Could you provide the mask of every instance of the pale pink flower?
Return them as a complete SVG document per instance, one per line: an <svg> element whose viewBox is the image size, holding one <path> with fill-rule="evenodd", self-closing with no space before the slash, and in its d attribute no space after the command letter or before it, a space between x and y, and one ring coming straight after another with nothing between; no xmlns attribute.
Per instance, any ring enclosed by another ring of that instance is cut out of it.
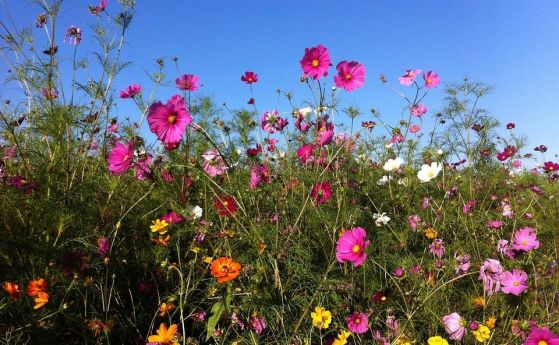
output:
<svg viewBox="0 0 559 345"><path fill-rule="evenodd" d="M210 176L213 177L217 176L222 175L227 171L227 166L220 154L217 150L213 149L209 149L202 155L205 161L203 168L206 173Z"/></svg>
<svg viewBox="0 0 559 345"><path fill-rule="evenodd" d="M409 86L410 85L414 82L416 77L422 72L422 71L418 69L416 70L407 70L405 74L403 76L399 77L399 80L401 85Z"/></svg>
<svg viewBox="0 0 559 345"><path fill-rule="evenodd" d="M440 78L437 73L436 73L432 71L426 71L428 72L424 73L423 78L425 82L425 86L428 88L434 88L441 82Z"/></svg>
<svg viewBox="0 0 559 345"><path fill-rule="evenodd" d="M428 112L428 107L421 103L419 104L415 104L410 108L411 114L411 115L416 117L420 117L426 113Z"/></svg>
<svg viewBox="0 0 559 345"><path fill-rule="evenodd" d="M501 275L503 271L503 268L498 260L492 259L488 259L484 261L484 262L480 270L479 280L483 281L485 292L486 290L487 295L491 295L496 292L500 291L501 285Z"/></svg>
<svg viewBox="0 0 559 345"><path fill-rule="evenodd" d="M525 227L516 231L514 234L514 241L512 247L513 250L523 251L527 252L534 249L538 249L540 244L536 237L535 229L529 227Z"/></svg>
<svg viewBox="0 0 559 345"><path fill-rule="evenodd" d="M527 282L528 276L524 271L514 268L512 272L508 271L504 272L501 276L501 285L502 283L501 292L508 294L512 294L518 297L522 292L528 288Z"/></svg>
<svg viewBox="0 0 559 345"><path fill-rule="evenodd" d="M444 316L443 319L444 324L446 333L448 334L451 339L455 340L460 341L466 333L466 329L465 327L466 321L457 313L455 312Z"/></svg>

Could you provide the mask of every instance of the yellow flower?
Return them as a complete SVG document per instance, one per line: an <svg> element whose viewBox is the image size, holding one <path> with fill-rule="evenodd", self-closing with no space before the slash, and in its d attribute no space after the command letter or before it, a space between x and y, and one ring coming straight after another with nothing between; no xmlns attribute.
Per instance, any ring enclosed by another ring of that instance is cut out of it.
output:
<svg viewBox="0 0 559 345"><path fill-rule="evenodd" d="M203 258L203 262L207 264L210 264L213 260L213 258L208 256L204 256Z"/></svg>
<svg viewBox="0 0 559 345"><path fill-rule="evenodd" d="M488 328L493 329L495 328L496 318L491 316L491 317L488 318L485 323Z"/></svg>
<svg viewBox="0 0 559 345"><path fill-rule="evenodd" d="M406 336L405 335L402 335L396 340L396 344L399 345L412 345L412 343L410 339Z"/></svg>
<svg viewBox="0 0 559 345"><path fill-rule="evenodd" d="M350 337L352 333L348 331L344 330L340 330L342 331L338 334L338 336L334 341L332 344L333 345L346 345L347 343L348 338Z"/></svg>
<svg viewBox="0 0 559 345"><path fill-rule="evenodd" d="M428 344L431 345L448 345L448 341L440 336L433 336L428 339Z"/></svg>
<svg viewBox="0 0 559 345"><path fill-rule="evenodd" d="M425 237L427 237L429 239L434 239L436 238L438 234L436 230L432 228L427 228L424 232Z"/></svg>
<svg viewBox="0 0 559 345"><path fill-rule="evenodd" d="M320 329L324 329L328 328L331 322L332 318L331 312L324 309L323 307L318 306L315 308L315 312L311 313L311 315L313 322L313 326L314 326Z"/></svg>
<svg viewBox="0 0 559 345"><path fill-rule="evenodd" d="M169 225L165 220L156 219L150 227L151 231L154 232L159 232L161 235L167 232L167 229Z"/></svg>
<svg viewBox="0 0 559 345"><path fill-rule="evenodd" d="M479 342L484 342L485 340L490 338L490 334L491 332L489 328L487 326L480 324L477 330L473 331L472 334L477 338L475 339Z"/></svg>
<svg viewBox="0 0 559 345"><path fill-rule="evenodd" d="M473 305L477 308L485 308L486 304L485 298L480 296L473 299Z"/></svg>
<svg viewBox="0 0 559 345"><path fill-rule="evenodd" d="M165 323L161 323L159 328L157 331L157 335L152 335L148 337L148 341L150 342L154 342L164 344L168 344L172 342L175 335L177 331L177 325L171 325L168 329L166 324Z"/></svg>

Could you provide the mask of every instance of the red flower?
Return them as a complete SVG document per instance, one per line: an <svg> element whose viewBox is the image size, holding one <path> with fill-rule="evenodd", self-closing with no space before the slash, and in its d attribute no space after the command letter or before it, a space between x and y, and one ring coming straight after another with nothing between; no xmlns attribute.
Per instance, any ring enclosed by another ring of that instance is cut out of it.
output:
<svg viewBox="0 0 559 345"><path fill-rule="evenodd" d="M326 202L332 195L332 190L329 182L327 181L321 181L316 183L313 187L311 193L311 197L316 200L315 201L316 204L322 204Z"/></svg>
<svg viewBox="0 0 559 345"><path fill-rule="evenodd" d="M501 152L497 154L497 159L500 161L504 161L510 157L505 153L507 152Z"/></svg>
<svg viewBox="0 0 559 345"><path fill-rule="evenodd" d="M513 129L515 128L515 124L513 123L509 123L506 125L506 129Z"/></svg>
<svg viewBox="0 0 559 345"><path fill-rule="evenodd" d="M215 199L214 206L220 216L225 216L229 217L234 215L236 213L237 209L237 204L234 198L230 196L226 196L220 195L222 196L217 196Z"/></svg>
<svg viewBox="0 0 559 345"><path fill-rule="evenodd" d="M241 81L246 82L244 83L250 84L254 83L258 81L258 75L255 73L251 71L247 71L242 77L241 75Z"/></svg>
<svg viewBox="0 0 559 345"><path fill-rule="evenodd" d="M515 147L513 146L507 146L506 148L505 146L504 153L509 157L513 157L516 153L517 152Z"/></svg>
<svg viewBox="0 0 559 345"><path fill-rule="evenodd" d="M547 173L558 172L559 170L559 165L558 163L554 163L550 161L546 162L545 162L543 166L543 170Z"/></svg>

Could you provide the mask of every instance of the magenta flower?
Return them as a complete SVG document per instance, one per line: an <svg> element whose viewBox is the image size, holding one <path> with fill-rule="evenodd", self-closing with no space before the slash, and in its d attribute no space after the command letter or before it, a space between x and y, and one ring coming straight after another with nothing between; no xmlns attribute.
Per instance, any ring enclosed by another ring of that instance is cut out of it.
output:
<svg viewBox="0 0 559 345"><path fill-rule="evenodd" d="M448 334L451 339L455 340L460 341L466 333L466 329L465 327L466 321L457 313L455 312L444 316L443 319L444 324L446 333Z"/></svg>
<svg viewBox="0 0 559 345"><path fill-rule="evenodd" d="M110 242L108 238L106 237L100 237L97 242L98 246L97 247L97 252L99 256L103 257L108 255L110 251Z"/></svg>
<svg viewBox="0 0 559 345"><path fill-rule="evenodd" d="M501 275L503 271L503 268L498 260L492 259L486 259L480 269L480 274L478 279L483 281L484 287L485 292L486 291L487 295L491 295L496 292L500 291L501 285Z"/></svg>
<svg viewBox="0 0 559 345"><path fill-rule="evenodd" d="M279 117L279 113L276 109L271 112L267 111L261 115L261 123L262 129L268 133L272 134L277 131L281 131L287 126L288 122L286 119Z"/></svg>
<svg viewBox="0 0 559 345"><path fill-rule="evenodd" d="M179 95L175 95L170 98L166 104L159 102L152 104L149 108L149 112L147 119L150 129L165 145L178 144L181 140L186 128L192 121L189 111L187 110L184 98Z"/></svg>
<svg viewBox="0 0 559 345"><path fill-rule="evenodd" d="M542 169L547 173L559 172L559 164L549 161L548 161L544 163Z"/></svg>
<svg viewBox="0 0 559 345"><path fill-rule="evenodd" d="M309 76L316 80L328 74L328 69L331 65L331 61L328 50L327 48L319 44L318 46L311 48L306 48L305 53L300 63L302 69L305 76Z"/></svg>
<svg viewBox="0 0 559 345"><path fill-rule="evenodd" d="M348 62L344 60L337 64L336 68L339 74L334 77L336 87L344 89L349 92L353 91L361 87L364 83L364 81L366 70L364 66L355 61Z"/></svg>
<svg viewBox="0 0 559 345"><path fill-rule="evenodd" d="M370 241L365 241L366 233L364 229L360 227L355 227L343 233L341 237L338 239L336 249L336 257L339 262L353 262L354 267L360 266L365 260L367 256L365 249L370 245Z"/></svg>
<svg viewBox="0 0 559 345"><path fill-rule="evenodd" d="M361 334L366 333L369 327L368 322L368 318L367 314L360 312L355 312L353 313L347 317L347 326L350 332L358 334Z"/></svg>
<svg viewBox="0 0 559 345"><path fill-rule="evenodd" d="M149 168L149 164L151 164L152 160L152 156L148 154L147 154L142 156L142 157L138 159L134 167L136 179L140 180L144 180L145 179L150 175L151 175L151 169Z"/></svg>
<svg viewBox="0 0 559 345"><path fill-rule="evenodd" d="M185 220L184 219L180 214L172 211L167 214L161 217L161 220L165 220L167 223L172 224L177 224Z"/></svg>
<svg viewBox="0 0 559 345"><path fill-rule="evenodd" d="M109 172L114 175L119 175L124 173L131 168L133 162L134 156L134 141L129 141L126 145L120 142L113 148L109 154L108 158L109 166Z"/></svg>
<svg viewBox="0 0 559 345"><path fill-rule="evenodd" d="M328 144L332 141L334 134L334 125L330 122L325 121L327 120L320 120L317 124L317 135L316 140L319 146L323 146Z"/></svg>
<svg viewBox="0 0 559 345"><path fill-rule="evenodd" d="M429 252L435 256L439 258L440 258L444 255L445 251L444 243L442 239L435 239L429 246Z"/></svg>
<svg viewBox="0 0 559 345"><path fill-rule="evenodd" d="M501 285L502 283L501 292L508 294L512 294L518 297L522 292L528 288L527 281L528 278L526 273L524 271L517 269L513 269L512 272L508 271L503 272L501 276Z"/></svg>
<svg viewBox="0 0 559 345"><path fill-rule="evenodd" d="M242 81L248 84L252 84L257 82L258 80L258 76L256 73L249 71L248 71L242 76L241 77L241 81Z"/></svg>
<svg viewBox="0 0 559 345"><path fill-rule="evenodd" d="M72 25L67 28L65 37L64 42L68 42L67 43L76 45L80 44L82 36L81 29L74 25Z"/></svg>
<svg viewBox="0 0 559 345"><path fill-rule="evenodd" d="M297 119L295 123L295 127L299 130L304 133L308 131L309 128L310 130L311 125L310 121L306 121L305 116L299 112L297 116Z"/></svg>
<svg viewBox="0 0 559 345"><path fill-rule="evenodd" d="M436 73L432 71L426 71L428 72L424 73L423 78L425 82L425 86L428 88L435 88L440 82L441 81L440 78L437 73Z"/></svg>
<svg viewBox="0 0 559 345"><path fill-rule="evenodd" d="M201 85L198 84L199 80L199 77L195 75L191 74L185 74L178 78L176 80L176 85L178 89L185 91L195 91L199 89Z"/></svg>
<svg viewBox="0 0 559 345"><path fill-rule="evenodd" d="M301 163L302 164L304 164L308 162L312 162L313 158L313 153L314 145L312 144L305 144L300 147L297 151L297 156L298 156Z"/></svg>
<svg viewBox="0 0 559 345"><path fill-rule="evenodd" d="M522 345L559 345L559 336L551 331L550 331L548 327L534 327L530 329L530 333L525 341Z"/></svg>
<svg viewBox="0 0 559 345"><path fill-rule="evenodd" d="M514 234L514 241L512 245L512 249L515 250L528 252L530 250L539 248L540 244L536 237L535 229L529 227L525 227L516 231Z"/></svg>
<svg viewBox="0 0 559 345"><path fill-rule="evenodd" d="M251 190L256 188L262 185L270 182L270 178L269 171L268 167L264 165L256 165L251 168L251 174L250 178L249 187Z"/></svg>
<svg viewBox="0 0 559 345"><path fill-rule="evenodd" d="M108 0L101 0L97 7L90 5L89 8L90 12L95 15L97 15L105 10L105 9L108 4Z"/></svg>
<svg viewBox="0 0 559 345"><path fill-rule="evenodd" d="M120 91L120 98L124 99L136 97L134 96L138 95L141 91L141 86L137 84L133 84L133 85L128 86L124 89Z"/></svg>
<svg viewBox="0 0 559 345"><path fill-rule="evenodd" d="M426 113L428 112L428 107L421 103L418 104L414 104L410 109L411 115L416 117L420 117Z"/></svg>
<svg viewBox="0 0 559 345"><path fill-rule="evenodd" d="M329 182L327 181L322 181L315 183L311 191L311 192L310 196L315 200L315 204L324 204L332 195L332 190Z"/></svg>
<svg viewBox="0 0 559 345"><path fill-rule="evenodd" d="M220 154L217 150L213 149L208 149L202 156L205 161L203 167L204 171L210 176L213 177L217 176L222 175L226 172L228 168L225 162Z"/></svg>
<svg viewBox="0 0 559 345"><path fill-rule="evenodd" d="M400 84L403 85L408 86L414 83L416 76L418 76L422 71L418 69L416 70L407 70L405 74L403 76L399 77Z"/></svg>
<svg viewBox="0 0 559 345"><path fill-rule="evenodd" d="M416 124L413 124L409 126L409 130L410 132L416 134L414 133L418 133L421 129L421 127L420 126Z"/></svg>
<svg viewBox="0 0 559 345"><path fill-rule="evenodd" d="M264 318L257 315L253 315L250 320L249 324L251 329L253 329L257 334L261 334L267 326L266 321Z"/></svg>

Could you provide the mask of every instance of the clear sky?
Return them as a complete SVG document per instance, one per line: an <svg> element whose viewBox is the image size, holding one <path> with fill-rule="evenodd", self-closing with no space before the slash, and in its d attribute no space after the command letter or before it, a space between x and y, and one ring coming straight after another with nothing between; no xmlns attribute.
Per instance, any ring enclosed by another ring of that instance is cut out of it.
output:
<svg viewBox="0 0 559 345"><path fill-rule="evenodd" d="M306 47L322 44L329 48L334 64L341 60L357 60L367 67L366 84L360 90L342 95L345 105L358 105L364 112L374 106L389 120L397 121L402 105L398 96L380 83L377 78L381 73L394 82L408 68L437 71L444 82L460 81L464 76L495 86L495 90L482 104L505 125L508 121L517 123L516 133L529 136L528 153L535 145L544 144L550 148L546 158L553 159L551 153L559 153L559 19L559 1L496 1L303 1L287 0L274 2L262 0L238 1L137 0L137 10L127 40L124 58L135 62L114 83L117 90L131 83L138 83L150 88L144 70L155 70L155 58L178 56L182 73L198 74L204 86L199 93L213 96L218 104L225 102L232 108L242 107L249 97L248 88L238 80L245 70L256 71L260 79L255 89L259 110L272 109L276 106L276 89L294 91L298 100L311 97L298 82L301 71L298 63ZM83 29L84 38L77 55L86 56L90 48L92 15L87 11L87 4L97 5L97 0L66 0L63 6L61 29L73 23ZM2 20L8 9L16 22L32 24L40 9L29 0L0 0ZM441 86L424 102L433 110L440 109ZM119 100L119 112L134 117L134 109ZM159 90L159 98L165 101L176 89L170 87ZM110 0L108 10L114 15L118 6L115 0ZM287 102L281 101L278 107L280 111L291 111ZM61 53L71 56L71 47L60 45ZM168 67L169 77L177 77L174 68ZM64 34L62 30L58 33L61 41ZM371 120L366 115L359 120Z"/></svg>

